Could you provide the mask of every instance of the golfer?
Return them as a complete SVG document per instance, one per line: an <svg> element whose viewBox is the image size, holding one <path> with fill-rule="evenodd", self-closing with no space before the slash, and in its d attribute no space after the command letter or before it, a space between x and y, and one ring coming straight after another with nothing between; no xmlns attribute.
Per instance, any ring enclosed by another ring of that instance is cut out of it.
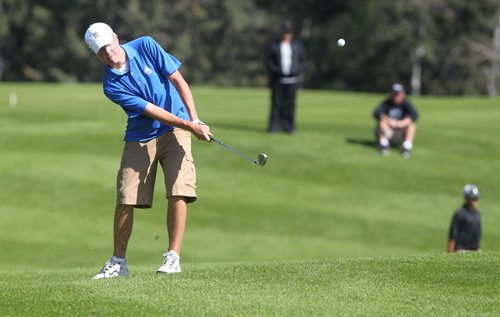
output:
<svg viewBox="0 0 500 317"><path fill-rule="evenodd" d="M480 192L478 186L471 184L466 184L463 191L465 202L461 208L456 211L452 219L449 233L448 252L452 253L454 252L475 251L479 250L479 244L481 236L481 232L480 215L477 209L479 202Z"/></svg>
<svg viewBox="0 0 500 317"><path fill-rule="evenodd" d="M398 83L394 83L391 88L391 96L382 102L374 111L374 116L377 121L376 133L379 143L381 154L384 156L389 155L389 146L402 146L401 153L404 158L409 158L413 147L413 142L416 130L416 122L418 118L418 113L409 100L405 99L406 95L404 87Z"/></svg>
<svg viewBox="0 0 500 317"><path fill-rule="evenodd" d="M191 152L191 133L201 140L210 141L209 128L201 122L198 118L190 88L178 70L181 64L177 59L167 53L151 37L142 37L120 46L118 37L106 23L94 23L85 32L85 41L101 62L106 65L103 83L104 94L112 101L122 107L128 117L124 140L126 141L117 178L117 201L114 219L114 248L113 255L94 279L109 278L128 275L126 252L133 225L134 208L152 208L156 170L159 162L163 171L168 200L167 223L169 245L158 273L176 273L181 272L179 255L186 222L187 204L194 202L197 198L195 188L196 179L194 162Z"/></svg>

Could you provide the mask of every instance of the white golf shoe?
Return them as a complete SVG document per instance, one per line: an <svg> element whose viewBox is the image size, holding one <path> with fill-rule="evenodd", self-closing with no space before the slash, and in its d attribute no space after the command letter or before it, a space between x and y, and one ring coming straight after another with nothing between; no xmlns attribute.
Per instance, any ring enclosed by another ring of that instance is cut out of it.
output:
<svg viewBox="0 0 500 317"><path fill-rule="evenodd" d="M91 279L101 279L112 278L122 276L127 276L128 274L128 267L126 261L126 260L122 262L117 261L112 258L108 260L104 266L98 274Z"/></svg>
<svg viewBox="0 0 500 317"><path fill-rule="evenodd" d="M180 258L178 254L174 251L169 251L168 253L162 254L165 258L162 265L160 267L157 271L157 273L180 273L181 271L180 262Z"/></svg>

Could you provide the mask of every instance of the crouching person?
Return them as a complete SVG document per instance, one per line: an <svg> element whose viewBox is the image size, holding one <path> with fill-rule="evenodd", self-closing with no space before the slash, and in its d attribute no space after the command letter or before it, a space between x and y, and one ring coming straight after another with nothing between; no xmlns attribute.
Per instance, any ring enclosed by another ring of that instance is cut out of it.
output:
<svg viewBox="0 0 500 317"><path fill-rule="evenodd" d="M374 111L374 116L377 121L376 133L378 140L381 153L384 157L389 154L390 146L401 147L401 153L404 158L409 158L413 147L413 142L416 130L416 122L418 118L418 113L412 104L406 98L404 87L400 84L396 83L392 85L391 96L382 102Z"/></svg>

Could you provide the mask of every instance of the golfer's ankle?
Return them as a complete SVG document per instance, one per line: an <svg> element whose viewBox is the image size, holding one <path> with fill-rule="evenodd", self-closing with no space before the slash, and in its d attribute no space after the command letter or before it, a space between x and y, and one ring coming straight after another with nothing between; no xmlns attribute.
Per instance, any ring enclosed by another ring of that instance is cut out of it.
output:
<svg viewBox="0 0 500 317"><path fill-rule="evenodd" d="M380 146L385 147L389 146L389 142L387 138L381 138L379 141Z"/></svg>
<svg viewBox="0 0 500 317"><path fill-rule="evenodd" d="M405 142L404 140L403 147L404 148L408 150L411 150L413 147L413 145L411 141L407 140Z"/></svg>
<svg viewBox="0 0 500 317"><path fill-rule="evenodd" d="M114 262L123 263L124 263L126 259L125 260L125 256L121 257L118 257L114 255L113 254L112 259Z"/></svg>

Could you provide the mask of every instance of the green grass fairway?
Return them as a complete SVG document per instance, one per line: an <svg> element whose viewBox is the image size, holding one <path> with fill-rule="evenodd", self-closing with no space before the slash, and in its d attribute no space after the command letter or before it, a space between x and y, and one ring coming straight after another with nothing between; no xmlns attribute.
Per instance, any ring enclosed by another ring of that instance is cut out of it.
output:
<svg viewBox="0 0 500 317"><path fill-rule="evenodd" d="M89 280L111 255L116 172L119 164L126 117L121 109L104 98L100 85L1 84L0 94L0 316L55 315L107 316L224 315L405 315L498 315L500 311L500 280L498 276L500 255L500 203L498 173L500 169L500 109L497 101L484 98L421 98L413 100L421 114L413 156L405 161L395 149L384 159L373 145L373 120L370 113L384 95L301 90L298 102L298 135L265 134L269 98L267 89L235 89L193 88L199 114L220 140L255 158L261 151L270 154L265 168L254 165L218 145L192 140L197 167L199 200L190 207L182 255L183 273L176 276L155 276L166 245L164 188L159 174L153 210L138 211L127 256L131 275L126 279L94 282ZM483 192L481 203L483 234L481 254L445 255L448 226L454 210L460 206L462 185L475 182ZM8 103L10 93L16 91L18 102L14 108Z"/></svg>
<svg viewBox="0 0 500 317"><path fill-rule="evenodd" d="M133 276L109 281L89 281L87 269L75 268L27 272L20 276L12 272L2 273L2 315L37 316L210 316L327 316L365 315L384 316L394 315L403 316L450 316L454 315L487 316L497 316L500 309L498 272L500 268L500 253L485 253L481 254L429 255L361 258L337 260L244 263L193 263L184 265L185 273L172 276L151 274L152 266L138 266Z"/></svg>

